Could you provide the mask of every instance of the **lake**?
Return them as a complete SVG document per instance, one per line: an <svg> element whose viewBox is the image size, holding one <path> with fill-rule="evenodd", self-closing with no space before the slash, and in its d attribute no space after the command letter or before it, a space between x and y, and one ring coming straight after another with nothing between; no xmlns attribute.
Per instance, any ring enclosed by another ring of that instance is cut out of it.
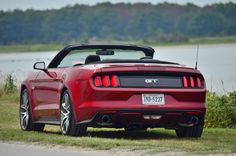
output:
<svg viewBox="0 0 236 156"><path fill-rule="evenodd" d="M203 74L206 80L208 90L214 91L220 94L231 91L234 91L236 86L236 44L214 44L210 45L199 45L199 55L198 68ZM4 78L4 75L12 73L16 79L17 83L20 83L27 75L32 69L34 62L39 61L44 61L48 64L51 59L55 56L57 52L53 51L48 52L18 53L10 53L0 54L0 78L1 82ZM188 45L184 46L166 46L154 47L156 51L155 58L162 60L177 62L192 67L196 66L195 65L197 46L193 45Z"/></svg>

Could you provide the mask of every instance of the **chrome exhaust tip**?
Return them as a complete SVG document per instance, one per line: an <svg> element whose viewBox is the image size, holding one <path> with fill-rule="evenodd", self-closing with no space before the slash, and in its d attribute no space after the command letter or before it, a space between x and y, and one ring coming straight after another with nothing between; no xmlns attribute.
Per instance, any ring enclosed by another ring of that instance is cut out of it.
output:
<svg viewBox="0 0 236 156"><path fill-rule="evenodd" d="M197 125L199 122L199 118L196 116L192 116L188 122L189 123L178 123L179 126L186 127L191 127Z"/></svg>
<svg viewBox="0 0 236 156"><path fill-rule="evenodd" d="M191 123L195 125L198 124L199 120L199 118L195 116L192 116L190 120L190 124Z"/></svg>
<svg viewBox="0 0 236 156"><path fill-rule="evenodd" d="M111 119L109 115L103 115L101 118L102 123L110 123L111 121Z"/></svg>

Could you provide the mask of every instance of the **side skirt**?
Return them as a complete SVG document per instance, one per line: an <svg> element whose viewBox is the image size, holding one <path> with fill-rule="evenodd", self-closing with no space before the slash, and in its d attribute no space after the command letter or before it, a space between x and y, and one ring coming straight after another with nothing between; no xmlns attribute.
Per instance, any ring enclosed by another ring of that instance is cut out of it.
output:
<svg viewBox="0 0 236 156"><path fill-rule="evenodd" d="M40 119L34 122L35 123L40 123L52 125L60 125L60 121L58 119L46 118L40 118Z"/></svg>

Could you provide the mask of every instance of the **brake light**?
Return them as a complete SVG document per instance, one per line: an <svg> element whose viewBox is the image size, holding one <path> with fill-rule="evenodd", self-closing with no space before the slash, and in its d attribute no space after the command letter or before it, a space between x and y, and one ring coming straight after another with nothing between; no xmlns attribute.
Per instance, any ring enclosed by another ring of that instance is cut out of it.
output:
<svg viewBox="0 0 236 156"><path fill-rule="evenodd" d="M102 86L101 76L100 78L100 76L96 76L94 79L94 83L96 87L98 87Z"/></svg>
<svg viewBox="0 0 236 156"><path fill-rule="evenodd" d="M117 75L111 75L110 79L111 77L111 85L112 87L116 87L120 86L119 80Z"/></svg>
<svg viewBox="0 0 236 156"><path fill-rule="evenodd" d="M113 74L114 75L107 75L95 76L93 80L95 86L98 87L119 87L120 85L119 79L117 75Z"/></svg>
<svg viewBox="0 0 236 156"><path fill-rule="evenodd" d="M188 81L186 76L183 76L183 83L185 88L188 87Z"/></svg>
<svg viewBox="0 0 236 156"><path fill-rule="evenodd" d="M191 75L190 80L191 87L195 87L194 84L194 80L192 76Z"/></svg>
<svg viewBox="0 0 236 156"><path fill-rule="evenodd" d="M200 77L194 76L183 76L183 87L186 88L202 88L202 81Z"/></svg>
<svg viewBox="0 0 236 156"><path fill-rule="evenodd" d="M197 78L197 87L201 88L202 86L202 84L200 78Z"/></svg>
<svg viewBox="0 0 236 156"><path fill-rule="evenodd" d="M102 78L102 84L104 87L108 87L111 86L110 79L108 75L103 75Z"/></svg>

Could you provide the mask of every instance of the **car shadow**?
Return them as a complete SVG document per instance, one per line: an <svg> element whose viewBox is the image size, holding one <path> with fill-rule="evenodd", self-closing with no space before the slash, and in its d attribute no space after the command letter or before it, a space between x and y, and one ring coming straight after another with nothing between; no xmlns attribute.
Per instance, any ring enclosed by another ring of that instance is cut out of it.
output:
<svg viewBox="0 0 236 156"><path fill-rule="evenodd" d="M154 131L150 130L141 132L141 131L126 132L123 130L112 130L106 131L100 130L98 131L88 131L87 136L93 137L104 138L108 138L127 139L131 140L136 139L134 140L140 139L138 140L147 139L176 139L177 137L174 133L159 131Z"/></svg>
<svg viewBox="0 0 236 156"><path fill-rule="evenodd" d="M177 137L174 132L175 131L167 130L159 130L161 131L156 130L138 131L126 132L123 130L118 130L108 129L110 130L104 129L89 129L86 134L85 137L92 137L103 138L107 138L126 139L131 140L135 139L135 140L154 139L159 139L157 140L166 139L176 139ZM44 132L42 133L49 134L61 135L61 133L58 129L58 131L44 130Z"/></svg>
<svg viewBox="0 0 236 156"><path fill-rule="evenodd" d="M48 134L53 134L58 135L62 135L61 131L53 131L49 130L45 130L41 133Z"/></svg>

